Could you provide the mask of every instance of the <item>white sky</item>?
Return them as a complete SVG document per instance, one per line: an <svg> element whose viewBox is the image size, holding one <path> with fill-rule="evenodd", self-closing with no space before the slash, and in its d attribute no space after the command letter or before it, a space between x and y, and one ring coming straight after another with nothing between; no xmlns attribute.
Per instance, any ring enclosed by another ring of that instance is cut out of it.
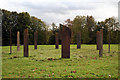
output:
<svg viewBox="0 0 120 80"><path fill-rule="evenodd" d="M25 12L29 12L31 16L34 16L38 18L43 20L44 21L48 24L52 24L50 23L55 22L58 26L58 24L63 22L67 19L70 18L68 19L74 20L72 19L76 17L74 16L80 15L85 16L89 15L90 16L92 15L95 19L96 21L100 21L105 20L105 19L113 16L118 17L118 4L119 0L0 0L0 7L1 9L5 9L10 11Z"/></svg>

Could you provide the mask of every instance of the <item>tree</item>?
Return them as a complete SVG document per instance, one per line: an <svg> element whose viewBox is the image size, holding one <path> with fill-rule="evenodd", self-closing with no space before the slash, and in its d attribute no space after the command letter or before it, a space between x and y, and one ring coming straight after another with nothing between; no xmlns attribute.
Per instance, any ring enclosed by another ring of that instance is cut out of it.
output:
<svg viewBox="0 0 120 80"><path fill-rule="evenodd" d="M90 45L92 42L92 44L96 42L96 31L95 33L96 26L96 22L93 16L87 16L87 21L86 26L88 30L88 38Z"/></svg>
<svg viewBox="0 0 120 80"><path fill-rule="evenodd" d="M75 38L74 40L77 41L77 48L81 48L81 40L85 40L83 42L84 44L86 37L84 37L88 35L84 34L88 32L86 26L86 17L84 16L76 16L73 21L73 25L72 29L74 30L72 30L74 34L74 36L77 36L73 38ZM86 31L85 32L85 30L86 30ZM81 38L81 36L82 36L82 37ZM76 37L77 37L78 38L76 38Z"/></svg>
<svg viewBox="0 0 120 80"><path fill-rule="evenodd" d="M15 26L15 20L16 22L15 16L16 12L14 12L12 13L6 10L2 10L3 12L3 21L2 21L3 23L2 27L3 25L3 31L6 31L7 31L9 35L9 39L10 43L9 42L10 48L10 55L12 52L12 31L14 30L12 30ZM5 32L3 32L3 33L4 33ZM4 34L3 35L4 37ZM3 38L3 40L4 40L4 39Z"/></svg>
<svg viewBox="0 0 120 80"><path fill-rule="evenodd" d="M108 47L108 51L110 54L110 43L115 43L116 42L117 44L117 36L119 35L116 35L116 31L118 28L118 21L117 23L113 17L112 17L110 18L109 18L105 20L105 24L107 28L107 33L108 31L107 36L107 41L109 46Z"/></svg>
<svg viewBox="0 0 120 80"><path fill-rule="evenodd" d="M51 45L55 44L55 33L58 32L58 28L54 22L51 24L52 28L50 32L49 30L50 35L49 36L49 44L53 44Z"/></svg>

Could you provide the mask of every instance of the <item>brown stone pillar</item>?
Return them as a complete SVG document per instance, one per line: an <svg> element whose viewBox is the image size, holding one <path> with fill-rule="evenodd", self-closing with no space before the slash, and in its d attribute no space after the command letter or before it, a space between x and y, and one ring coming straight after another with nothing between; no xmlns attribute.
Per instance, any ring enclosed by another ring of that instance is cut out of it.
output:
<svg viewBox="0 0 120 80"><path fill-rule="evenodd" d="M28 28L24 30L24 57L28 57L29 56L28 43L28 36L29 36L28 32Z"/></svg>
<svg viewBox="0 0 120 80"><path fill-rule="evenodd" d="M17 32L17 51L21 50L20 49L20 34L18 30Z"/></svg>
<svg viewBox="0 0 120 80"><path fill-rule="evenodd" d="M103 30L101 28L100 33L100 37L99 41L100 39L99 44L99 57L102 57L103 55Z"/></svg>
<svg viewBox="0 0 120 80"><path fill-rule="evenodd" d="M59 47L59 41L58 32L56 32L56 37L55 35L56 43L56 47L54 48L58 49Z"/></svg>
<svg viewBox="0 0 120 80"><path fill-rule="evenodd" d="M36 32L34 32L34 49L37 49L37 45L38 33Z"/></svg>
<svg viewBox="0 0 120 80"><path fill-rule="evenodd" d="M80 49L81 47L81 32L78 32L77 35L77 49Z"/></svg>
<svg viewBox="0 0 120 80"><path fill-rule="evenodd" d="M60 24L61 28L60 32L62 45L62 52L61 50L62 54L62 58L70 58L70 49L71 35L71 29L65 26Z"/></svg>

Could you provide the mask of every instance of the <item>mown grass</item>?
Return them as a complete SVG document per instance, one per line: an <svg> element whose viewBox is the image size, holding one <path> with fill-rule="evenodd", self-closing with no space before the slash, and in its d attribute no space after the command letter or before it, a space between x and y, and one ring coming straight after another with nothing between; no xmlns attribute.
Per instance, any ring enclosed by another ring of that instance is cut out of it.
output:
<svg viewBox="0 0 120 80"><path fill-rule="evenodd" d="M38 49L36 50L34 50L34 46L30 44L29 49L29 57L23 57L23 46L20 47L20 51L17 51L17 47L15 46L12 47L13 51L13 53L11 54L9 54L9 46L3 46L2 49L2 77L5 78L118 78L118 45L111 45L111 51L112 52L108 53L108 45L104 45L103 56L104 57L99 57L99 53L97 49L96 51L96 45L82 45L82 48L80 49L76 49L76 45L71 45L71 51L70 49L71 54L70 59L61 59L61 46L59 46L59 49L55 49L55 46L53 45L38 45Z"/></svg>

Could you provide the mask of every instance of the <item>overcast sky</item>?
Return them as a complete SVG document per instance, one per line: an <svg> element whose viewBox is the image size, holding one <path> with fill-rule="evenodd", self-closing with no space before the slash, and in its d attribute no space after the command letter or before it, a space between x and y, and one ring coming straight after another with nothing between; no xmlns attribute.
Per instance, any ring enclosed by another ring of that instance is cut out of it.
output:
<svg viewBox="0 0 120 80"><path fill-rule="evenodd" d="M72 19L76 17L75 16L79 15L84 16L82 15L87 16L87 15L91 16L92 15L95 19L97 21L101 21L105 19L113 16L118 17L118 1L120 0L0 0L0 7L1 9L5 9L10 11L25 12L29 12L31 16L34 16L41 19L48 24L52 24L50 23L55 22L58 26L58 24L63 22L67 19L70 18L68 19L74 20Z"/></svg>

